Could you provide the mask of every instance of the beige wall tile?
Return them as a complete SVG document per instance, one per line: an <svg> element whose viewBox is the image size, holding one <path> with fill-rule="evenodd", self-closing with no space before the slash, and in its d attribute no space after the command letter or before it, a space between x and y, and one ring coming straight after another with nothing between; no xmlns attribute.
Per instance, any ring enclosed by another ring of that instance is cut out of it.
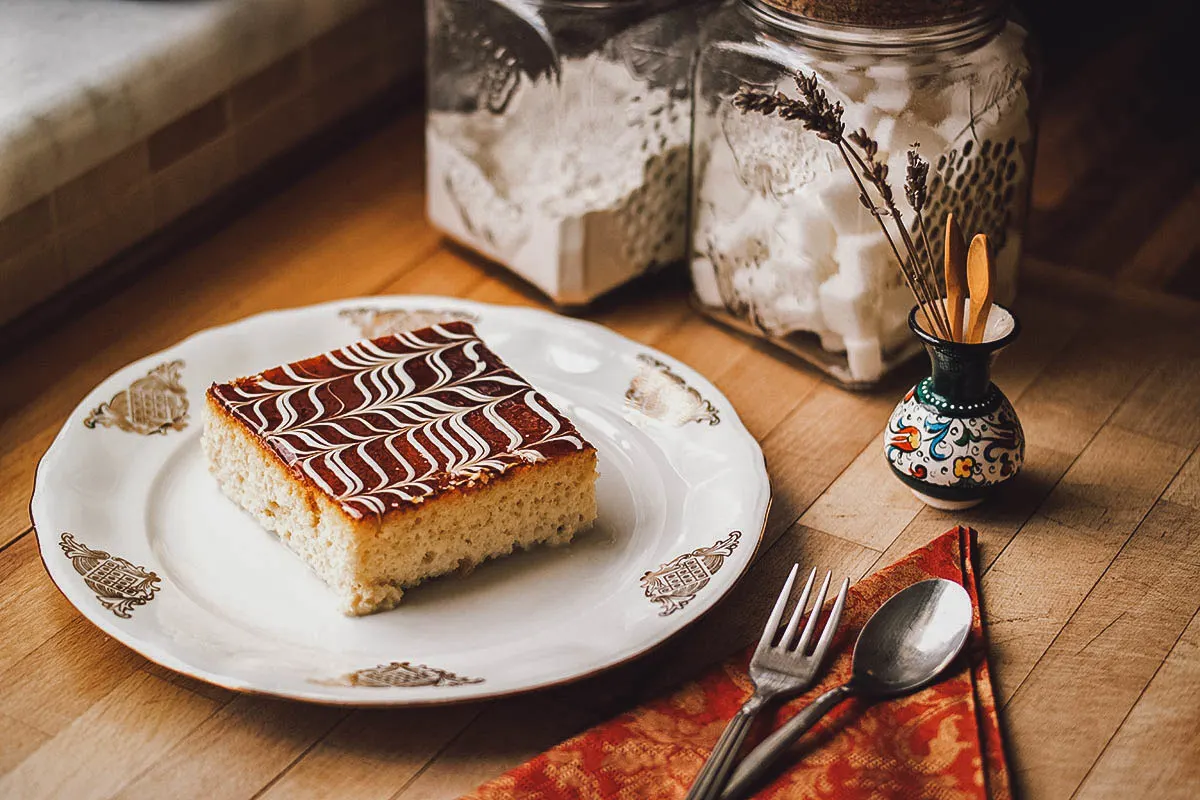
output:
<svg viewBox="0 0 1200 800"><path fill-rule="evenodd" d="M365 61L354 64L336 73L325 75L317 74L310 98L314 124L319 129L343 117L362 106L382 91L388 84L389 78L383 56L375 55Z"/></svg>
<svg viewBox="0 0 1200 800"><path fill-rule="evenodd" d="M140 185L147 186L150 173L148 147L144 140L131 146L56 190L54 194L55 211L60 228L69 227L77 222L102 215L114 200L124 197L134 187Z"/></svg>
<svg viewBox="0 0 1200 800"><path fill-rule="evenodd" d="M0 323L8 322L29 308L47 298L54 292L63 287L67 282L57 241L51 237L46 237L42 242L29 248L14 256L0 261Z"/></svg>
<svg viewBox="0 0 1200 800"><path fill-rule="evenodd" d="M361 62L376 53L385 33L387 20L381 3L344 22L312 41L309 46L313 77L319 80L322 76L337 72L353 63Z"/></svg>
<svg viewBox="0 0 1200 800"><path fill-rule="evenodd" d="M207 144L155 176L153 186L154 224L160 227L172 221L210 197L235 178L235 160L233 136L230 134Z"/></svg>
<svg viewBox="0 0 1200 800"><path fill-rule="evenodd" d="M300 95L296 95L277 104L235 129L235 140L237 167L240 174L248 174L275 156L291 148L315 130L310 98Z"/></svg>
<svg viewBox="0 0 1200 800"><path fill-rule="evenodd" d="M123 196L107 202L90 221L64 230L60 235L65 272L70 281L78 278L104 263L151 233L155 226L153 192L148 182Z"/></svg>
<svg viewBox="0 0 1200 800"><path fill-rule="evenodd" d="M275 104L288 99L298 91L303 83L306 64L302 52L297 51L235 85L230 91L230 105L232 118L235 124L252 119Z"/></svg>
<svg viewBox="0 0 1200 800"><path fill-rule="evenodd" d="M157 173L183 159L208 143L218 139L228 128L228 96L221 95L191 111L151 135L148 140L150 170Z"/></svg>
<svg viewBox="0 0 1200 800"><path fill-rule="evenodd" d="M15 256L36 242L50 236L53 230L53 215L50 197L45 197L28 205L0 220L0 261Z"/></svg>

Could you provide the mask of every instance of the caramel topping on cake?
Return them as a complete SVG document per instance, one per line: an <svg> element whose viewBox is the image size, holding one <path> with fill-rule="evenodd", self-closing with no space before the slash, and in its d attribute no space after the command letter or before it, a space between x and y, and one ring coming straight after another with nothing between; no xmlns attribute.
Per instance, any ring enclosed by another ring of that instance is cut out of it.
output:
<svg viewBox="0 0 1200 800"><path fill-rule="evenodd" d="M453 488L485 482L515 466L591 448L568 419L486 347L468 322L451 322L428 328L360 342L230 383L211 386L210 393L224 409L245 423L288 467L317 485L355 519L381 514Z"/></svg>

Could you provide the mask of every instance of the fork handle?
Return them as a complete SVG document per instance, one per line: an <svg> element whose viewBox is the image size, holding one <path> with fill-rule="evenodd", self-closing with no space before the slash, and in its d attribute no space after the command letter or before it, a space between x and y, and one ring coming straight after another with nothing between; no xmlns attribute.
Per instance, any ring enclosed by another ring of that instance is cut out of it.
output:
<svg viewBox="0 0 1200 800"><path fill-rule="evenodd" d="M753 704L748 701L729 722L687 794L686 800L718 800L752 723L762 708L762 703Z"/></svg>
<svg viewBox="0 0 1200 800"><path fill-rule="evenodd" d="M834 707L853 694L854 690L847 684L832 689L822 694L765 739L744 758L731 778L725 791L720 797L724 800L749 796L749 792L763 778L780 756L784 754L790 745L811 728Z"/></svg>

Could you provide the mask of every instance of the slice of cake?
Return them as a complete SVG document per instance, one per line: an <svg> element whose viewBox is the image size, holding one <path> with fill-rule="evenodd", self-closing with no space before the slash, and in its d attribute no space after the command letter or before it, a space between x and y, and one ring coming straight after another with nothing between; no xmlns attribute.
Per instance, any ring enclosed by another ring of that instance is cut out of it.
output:
<svg viewBox="0 0 1200 800"><path fill-rule="evenodd" d="M540 543L563 544L595 520L596 452L568 419L486 347L468 322L451 322L420 330L369 340L208 389L203 444L210 469L225 493L302 557L338 594L344 613L358 615L394 607L408 586Z"/></svg>

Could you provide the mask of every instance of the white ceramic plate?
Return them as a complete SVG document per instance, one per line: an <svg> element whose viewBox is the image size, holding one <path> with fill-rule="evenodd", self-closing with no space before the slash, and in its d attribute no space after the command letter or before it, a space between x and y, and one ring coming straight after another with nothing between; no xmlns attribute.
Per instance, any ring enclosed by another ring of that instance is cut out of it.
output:
<svg viewBox="0 0 1200 800"><path fill-rule="evenodd" d="M147 658L185 674L229 688L319 702L370 705L428 704L502 695L576 679L642 654L694 620L726 594L750 563L765 522L771 493L761 451L723 396L705 379L679 362L596 325L534 310L491 306L444 297L370 297L260 315L201 333L121 370L102 383L77 407L40 463L31 507L44 563L60 590L91 622ZM573 420L599 451L598 524L567 547L539 549L485 564L468 577L447 577L408 591L398 609L366 617L344 618L323 583L295 556L224 496L207 473L200 448L199 406L209 385L345 345L353 340L448 318L471 319L490 346Z"/></svg>

